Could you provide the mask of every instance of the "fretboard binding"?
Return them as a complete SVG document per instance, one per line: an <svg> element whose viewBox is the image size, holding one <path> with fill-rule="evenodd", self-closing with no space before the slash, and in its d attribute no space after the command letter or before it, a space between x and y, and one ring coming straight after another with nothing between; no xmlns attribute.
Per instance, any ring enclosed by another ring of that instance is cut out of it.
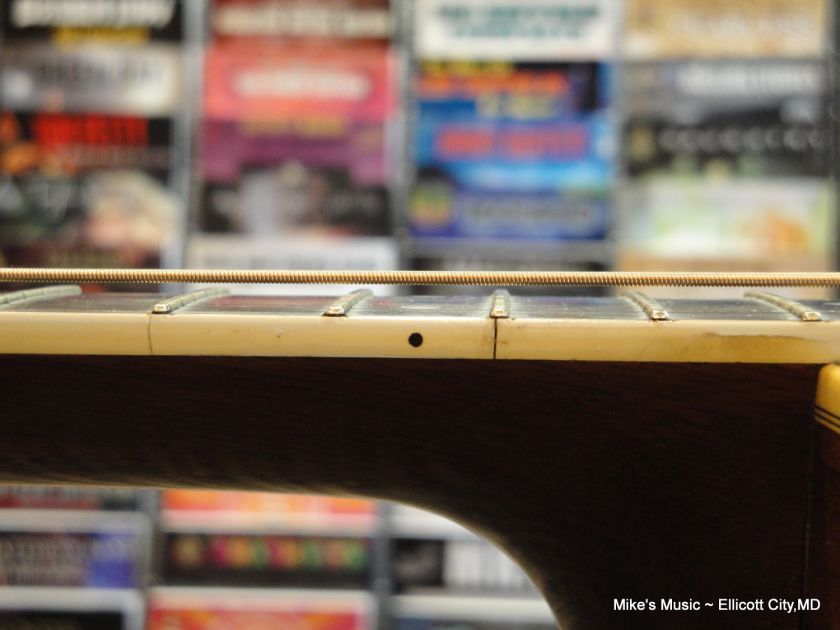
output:
<svg viewBox="0 0 840 630"><path fill-rule="evenodd" d="M61 297L80 295L82 291L81 287L77 285L59 285L18 291L10 293L4 295L0 295L0 308L12 305L18 305L24 302L43 300Z"/></svg>
<svg viewBox="0 0 840 630"><path fill-rule="evenodd" d="M170 314L180 308L188 304L193 304L200 301L229 294L229 289L222 287L210 287L170 298L161 302L155 304L152 309L152 314Z"/></svg>
<svg viewBox="0 0 840 630"><path fill-rule="evenodd" d="M622 297L632 302L641 309L646 316L652 321L670 321L671 317L665 308L657 301L640 292L628 292L622 294Z"/></svg>
<svg viewBox="0 0 840 630"><path fill-rule="evenodd" d="M771 305L797 317L802 321L807 322L816 322L823 321L822 314L818 311L792 299L766 292L759 292L749 291L744 294L745 298L762 302Z"/></svg>
<svg viewBox="0 0 840 630"><path fill-rule="evenodd" d="M829 429L837 433L840 433L840 418L832 413L818 406L815 409L815 418L816 422Z"/></svg>
<svg viewBox="0 0 840 630"><path fill-rule="evenodd" d="M504 289L498 289L493 293L490 313L490 317L494 319L506 319L510 317L510 311L511 307L510 302L510 292Z"/></svg>
<svg viewBox="0 0 840 630"><path fill-rule="evenodd" d="M341 317L346 316L355 305L364 300L372 296L373 292L369 289L359 289L340 297L325 309L322 316L333 317Z"/></svg>

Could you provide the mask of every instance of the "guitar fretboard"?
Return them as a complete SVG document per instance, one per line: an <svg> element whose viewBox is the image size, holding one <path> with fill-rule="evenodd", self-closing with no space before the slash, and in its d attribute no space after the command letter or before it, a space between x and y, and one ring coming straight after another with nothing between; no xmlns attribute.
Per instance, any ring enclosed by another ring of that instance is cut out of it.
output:
<svg viewBox="0 0 840 630"><path fill-rule="evenodd" d="M840 358L840 302L796 301L770 293L748 292L741 298L728 300L657 300L637 291L613 297L521 297L500 289L482 296L376 296L366 289L339 296L269 296L231 295L223 286L170 296L148 293L83 293L79 287L62 286L0 294L0 354L47 354L389 357L412 358L718 362L827 363Z"/></svg>

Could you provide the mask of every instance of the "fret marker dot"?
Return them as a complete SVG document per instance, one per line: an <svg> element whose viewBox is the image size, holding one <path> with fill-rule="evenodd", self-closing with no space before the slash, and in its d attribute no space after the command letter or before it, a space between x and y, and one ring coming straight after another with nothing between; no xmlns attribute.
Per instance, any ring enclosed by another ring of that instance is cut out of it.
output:
<svg viewBox="0 0 840 630"><path fill-rule="evenodd" d="M408 341L410 345L416 348L422 345L423 341L423 336L419 333L415 332L408 336Z"/></svg>

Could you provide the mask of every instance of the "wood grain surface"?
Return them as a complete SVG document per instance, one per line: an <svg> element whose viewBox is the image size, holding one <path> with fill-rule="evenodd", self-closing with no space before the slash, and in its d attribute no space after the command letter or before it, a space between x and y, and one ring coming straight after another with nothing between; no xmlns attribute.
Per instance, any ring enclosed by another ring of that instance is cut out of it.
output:
<svg viewBox="0 0 840 630"><path fill-rule="evenodd" d="M135 485L298 490L362 495L406 502L449 515L507 549L537 582L566 629L765 628L838 627L805 614L690 612L613 612L614 598L701 600L803 597L811 580L806 569L814 446L813 405L818 366L594 363L518 361L1 356L0 482L114 483ZM822 488L837 497L837 476Z"/></svg>

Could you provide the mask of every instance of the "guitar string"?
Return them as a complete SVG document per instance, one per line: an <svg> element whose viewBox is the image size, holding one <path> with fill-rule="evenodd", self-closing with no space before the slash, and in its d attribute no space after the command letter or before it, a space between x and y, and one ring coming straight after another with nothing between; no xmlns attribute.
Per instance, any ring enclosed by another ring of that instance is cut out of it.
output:
<svg viewBox="0 0 840 630"><path fill-rule="evenodd" d="M840 287L840 272L808 273L804 272L655 272L615 271L422 271L408 270L384 271L284 270L159 269L4 268L0 268L0 283L120 283L143 284L174 283L320 284L391 285L577 286L649 287L656 286L685 287Z"/></svg>

